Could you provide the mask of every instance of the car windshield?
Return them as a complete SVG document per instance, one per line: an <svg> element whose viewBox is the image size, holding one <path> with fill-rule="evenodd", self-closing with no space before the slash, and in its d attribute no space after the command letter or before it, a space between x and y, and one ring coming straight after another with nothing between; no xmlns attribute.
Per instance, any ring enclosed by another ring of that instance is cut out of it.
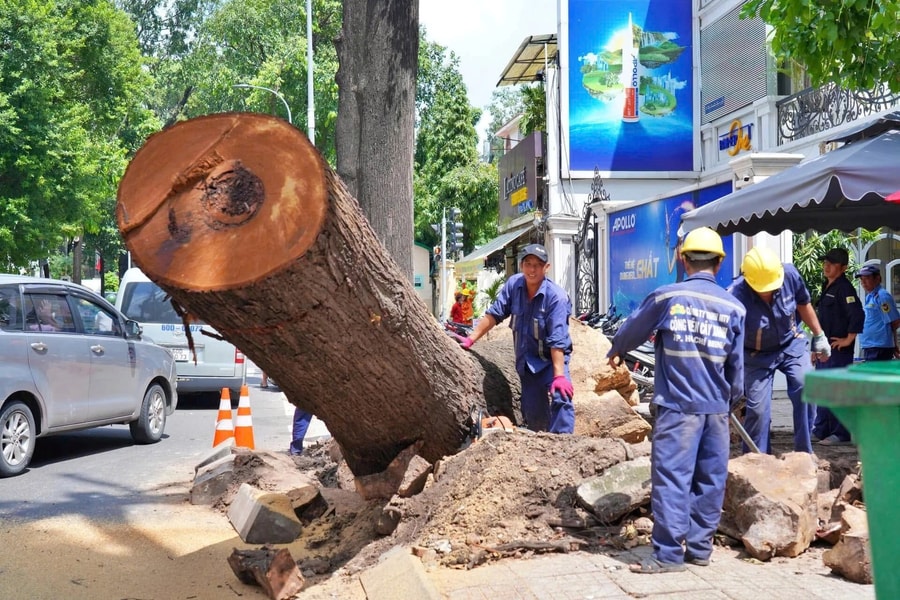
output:
<svg viewBox="0 0 900 600"><path fill-rule="evenodd" d="M136 282L132 285L128 285L125 290L120 310L129 318L141 322L176 324L182 324L182 320L175 311L166 292L152 282Z"/></svg>

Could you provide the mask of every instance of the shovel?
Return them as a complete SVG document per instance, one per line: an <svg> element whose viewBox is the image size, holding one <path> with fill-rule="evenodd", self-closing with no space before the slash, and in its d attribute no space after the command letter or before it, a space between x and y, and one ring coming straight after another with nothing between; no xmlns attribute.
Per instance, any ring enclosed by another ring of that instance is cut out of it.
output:
<svg viewBox="0 0 900 600"><path fill-rule="evenodd" d="M753 452L760 453L760 451L749 435L743 427L740 421L737 417L734 412L730 412L730 422L736 429L742 439Z"/></svg>

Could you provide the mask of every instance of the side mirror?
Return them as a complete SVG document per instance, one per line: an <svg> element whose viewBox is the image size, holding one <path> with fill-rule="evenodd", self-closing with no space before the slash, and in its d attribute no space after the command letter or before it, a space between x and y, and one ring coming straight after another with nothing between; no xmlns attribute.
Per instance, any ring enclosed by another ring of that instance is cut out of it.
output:
<svg viewBox="0 0 900 600"><path fill-rule="evenodd" d="M140 338L142 335L142 327L138 322L134 320L129 319L125 321L125 331L126 339L131 339Z"/></svg>

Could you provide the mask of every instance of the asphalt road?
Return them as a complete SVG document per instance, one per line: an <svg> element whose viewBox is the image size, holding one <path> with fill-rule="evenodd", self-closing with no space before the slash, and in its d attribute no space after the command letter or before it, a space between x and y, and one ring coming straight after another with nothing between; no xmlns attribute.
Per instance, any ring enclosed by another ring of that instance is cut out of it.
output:
<svg viewBox="0 0 900 600"><path fill-rule="evenodd" d="M163 501L168 487L174 482L191 482L195 466L211 451L219 403L218 396L180 396L177 411L168 418L163 440L153 445L135 445L126 426L110 426L38 439L30 469L19 476L0 480L0 522L10 519L34 519L57 515L78 514L91 518L122 519L145 505ZM258 386L258 370L251 369L248 379L255 447L259 450L286 451L290 443L293 408L277 389L262 390ZM235 410L239 401L235 397L231 405Z"/></svg>

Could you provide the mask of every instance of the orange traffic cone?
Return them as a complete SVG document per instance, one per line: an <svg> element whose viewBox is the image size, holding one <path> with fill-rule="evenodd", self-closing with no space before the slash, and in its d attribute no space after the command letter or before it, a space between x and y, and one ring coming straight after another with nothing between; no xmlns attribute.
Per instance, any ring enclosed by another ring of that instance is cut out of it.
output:
<svg viewBox="0 0 900 600"><path fill-rule="evenodd" d="M213 444L214 447L227 440L234 437L234 430L231 407L230 393L228 388L222 388L220 403L217 419Z"/></svg>
<svg viewBox="0 0 900 600"><path fill-rule="evenodd" d="M254 449L254 442L251 411L249 399L249 390L247 385L242 385L240 395L235 424L235 428L234 433L236 446Z"/></svg>

